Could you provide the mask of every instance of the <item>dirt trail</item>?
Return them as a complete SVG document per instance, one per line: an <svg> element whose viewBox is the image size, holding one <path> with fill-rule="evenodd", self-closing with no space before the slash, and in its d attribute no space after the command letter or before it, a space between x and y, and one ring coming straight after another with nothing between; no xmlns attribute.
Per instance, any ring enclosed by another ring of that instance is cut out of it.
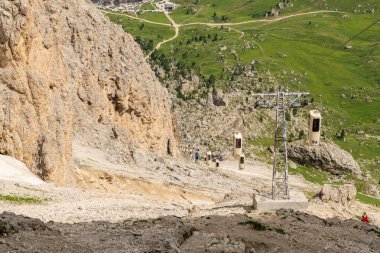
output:
<svg viewBox="0 0 380 253"><path fill-rule="evenodd" d="M251 20L239 22L231 22L221 23L201 22L196 22L184 24L178 24L181 26L203 25L205 25L213 27L218 26L216 27L225 26L234 26L246 24L257 23L262 23L262 22L266 23L275 22L294 17L309 15L315 14L328 13L343 13L340 11L315 11L311 12L307 12L291 14L274 18L270 18Z"/></svg>
<svg viewBox="0 0 380 253"><path fill-rule="evenodd" d="M140 21L149 23L159 25L166 26L170 27L172 25L170 24L165 23L157 22L152 21L137 17L129 15L124 13L120 13L112 12L102 10L100 11L106 14L109 14L121 16L125 16L130 18L133 19L138 20Z"/></svg>
<svg viewBox="0 0 380 253"><path fill-rule="evenodd" d="M164 12L165 16L167 17L171 24L156 22L140 18L136 16L136 17L123 13L115 13L102 10L103 14L104 13L130 17L129 18L153 24L165 26L169 26L173 27L175 31L175 35L168 39L159 42L151 52L149 52L145 58L148 59L149 57L154 51L159 49L162 45L171 41L178 37L180 28L186 26L200 25L204 25L212 27L229 26L236 26L245 24L260 23L268 23L275 22L294 17L309 15L315 14L328 13L342 13L339 11L318 11L299 13L291 14L284 16L274 18L270 18L253 20L238 22L232 23L234 22L221 23L201 22L197 22L182 24L177 24L167 12ZM233 28L230 28L241 35L239 38L244 38L244 32ZM262 54L265 55L265 54L261 46L257 43L254 44L257 44Z"/></svg>
<svg viewBox="0 0 380 253"><path fill-rule="evenodd" d="M179 34L179 25L175 23L175 22L166 11L165 13L165 15L171 23L171 25L174 29L175 31L175 35L172 37L163 41L159 42L151 52L149 52L145 58L146 59L148 59L152 53L156 50L158 50L161 46L162 45L173 40L177 38Z"/></svg>
<svg viewBox="0 0 380 253"><path fill-rule="evenodd" d="M175 22L170 16L171 15L167 15L169 14L165 12L165 16L168 18L171 23L172 26L175 30L175 35L172 37L157 44L155 48L155 50L159 49L161 46L161 45L173 40L177 38L179 34L179 27L181 27L177 24Z"/></svg>
<svg viewBox="0 0 380 253"><path fill-rule="evenodd" d="M232 28L230 29L240 34L239 39L244 37L245 33L242 31Z"/></svg>

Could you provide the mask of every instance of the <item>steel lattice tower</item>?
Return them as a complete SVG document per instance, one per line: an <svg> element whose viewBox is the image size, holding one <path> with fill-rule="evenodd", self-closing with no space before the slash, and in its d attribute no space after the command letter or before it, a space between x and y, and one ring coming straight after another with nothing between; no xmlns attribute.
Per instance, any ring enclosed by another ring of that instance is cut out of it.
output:
<svg viewBox="0 0 380 253"><path fill-rule="evenodd" d="M276 119L274 141L273 173L272 178L272 199L285 199L289 198L288 175L287 143L286 113L289 108L297 108L307 106L307 100L300 102L298 100L303 97L304 98L310 94L309 93L297 92L285 92L281 86L278 92L274 93L266 93L254 94L256 101L254 106L255 108L274 109L276 110Z"/></svg>

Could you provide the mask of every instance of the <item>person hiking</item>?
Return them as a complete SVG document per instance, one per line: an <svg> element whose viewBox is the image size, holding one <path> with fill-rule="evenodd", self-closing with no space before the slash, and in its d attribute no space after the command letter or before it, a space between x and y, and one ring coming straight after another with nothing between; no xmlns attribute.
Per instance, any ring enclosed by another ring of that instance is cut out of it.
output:
<svg viewBox="0 0 380 253"><path fill-rule="evenodd" d="M369 220L367 215L365 211L362 216L362 217L361 221L367 223L369 223Z"/></svg>
<svg viewBox="0 0 380 253"><path fill-rule="evenodd" d="M199 149L197 149L197 151L195 153L195 161L197 164L200 159L200 156Z"/></svg>

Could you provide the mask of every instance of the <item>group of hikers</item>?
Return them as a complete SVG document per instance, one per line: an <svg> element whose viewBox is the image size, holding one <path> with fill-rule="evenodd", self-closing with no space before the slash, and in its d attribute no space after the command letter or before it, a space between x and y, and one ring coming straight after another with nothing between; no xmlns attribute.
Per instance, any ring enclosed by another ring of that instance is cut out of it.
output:
<svg viewBox="0 0 380 253"><path fill-rule="evenodd" d="M191 145L185 145L187 146L182 146L181 149L184 153L189 154L189 155L194 157L195 161L195 163L198 163L201 159L200 149L199 148L195 148L195 144L194 147L191 149L189 146ZM194 151L195 149L195 153Z"/></svg>
<svg viewBox="0 0 380 253"><path fill-rule="evenodd" d="M199 163L199 160L200 162L202 158L201 157L200 150L198 149L197 148L194 154L195 163ZM211 163L210 158L211 160L211 153L209 152L207 152L207 154L204 158L204 160L205 164L210 165ZM220 164L220 162L217 158L215 161L215 168L219 168Z"/></svg>

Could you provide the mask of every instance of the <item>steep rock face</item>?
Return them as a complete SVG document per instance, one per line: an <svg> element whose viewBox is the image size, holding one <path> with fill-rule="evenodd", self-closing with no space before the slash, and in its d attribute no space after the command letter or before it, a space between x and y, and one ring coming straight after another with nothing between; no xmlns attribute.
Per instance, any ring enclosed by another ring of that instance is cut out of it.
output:
<svg viewBox="0 0 380 253"><path fill-rule="evenodd" d="M344 150L340 149L337 145L330 143L322 143L318 146L313 146L305 145L303 141L298 141L289 143L288 148L288 157L300 163L315 167L333 174L338 175L349 173L353 173L355 175L360 175L361 171L359 166L353 158L350 153Z"/></svg>
<svg viewBox="0 0 380 253"><path fill-rule="evenodd" d="M43 179L51 179L62 184L68 176L69 169L72 165L72 140L76 139L87 145L105 148L115 145L125 151L137 148L150 152L177 155L178 151L169 97L165 89L159 84L149 66L145 61L141 50L130 35L124 33L122 29L112 24L88 2L76 0L1 0L0 5L0 117L2 124L0 131L0 153L13 156L26 163L29 168Z"/></svg>

